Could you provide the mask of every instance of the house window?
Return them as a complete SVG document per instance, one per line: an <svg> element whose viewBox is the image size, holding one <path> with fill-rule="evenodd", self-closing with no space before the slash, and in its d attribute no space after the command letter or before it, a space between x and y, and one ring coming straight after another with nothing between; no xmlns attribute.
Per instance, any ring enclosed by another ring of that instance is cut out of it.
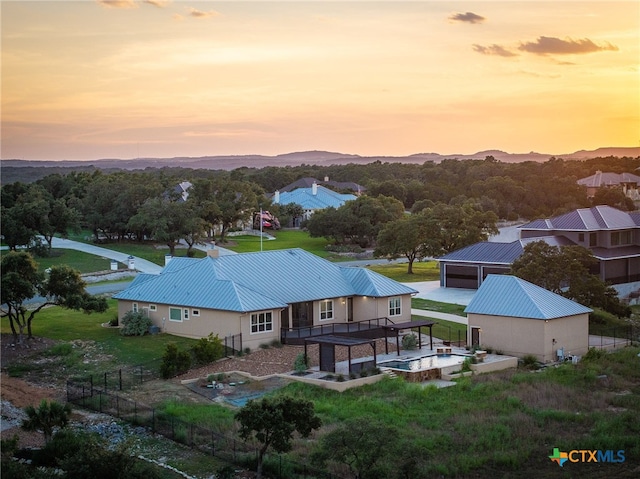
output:
<svg viewBox="0 0 640 479"><path fill-rule="evenodd" d="M621 234L621 244L626 245L632 244L632 231L628 230L626 231L622 231Z"/></svg>
<svg viewBox="0 0 640 479"><path fill-rule="evenodd" d="M401 298L399 297L389 298L389 315L392 316L397 316L401 315Z"/></svg>
<svg viewBox="0 0 640 479"><path fill-rule="evenodd" d="M182 320L182 310L179 308L174 308L170 307L169 310L169 317L170 321L174 321L181 322Z"/></svg>
<svg viewBox="0 0 640 479"><path fill-rule="evenodd" d="M620 232L612 232L611 235L611 244L612 246L616 246L620 245Z"/></svg>
<svg viewBox="0 0 640 479"><path fill-rule="evenodd" d="M157 306L153 304L150 304L149 307L149 311L153 312L157 311Z"/></svg>
<svg viewBox="0 0 640 479"><path fill-rule="evenodd" d="M583 243L585 238L584 233L579 233L578 236L578 241L582 243L582 241Z"/></svg>
<svg viewBox="0 0 640 479"><path fill-rule="evenodd" d="M320 303L320 320L329 320L334 318L333 309L333 300L321 300Z"/></svg>
<svg viewBox="0 0 640 479"><path fill-rule="evenodd" d="M183 309L184 319L185 320L189 320L189 309L185 309L187 308Z"/></svg>
<svg viewBox="0 0 640 479"><path fill-rule="evenodd" d="M272 331L273 329L272 312L264 312L262 313L255 313L251 314L251 334L260 333Z"/></svg>
<svg viewBox="0 0 640 479"><path fill-rule="evenodd" d="M132 311L133 313L137 313L138 311L138 303L132 303Z"/></svg>
<svg viewBox="0 0 640 479"><path fill-rule="evenodd" d="M589 245L592 247L598 246L597 245L597 233L590 233Z"/></svg>
<svg viewBox="0 0 640 479"><path fill-rule="evenodd" d="M192 312L192 316L200 316L200 310L198 309L193 309Z"/></svg>

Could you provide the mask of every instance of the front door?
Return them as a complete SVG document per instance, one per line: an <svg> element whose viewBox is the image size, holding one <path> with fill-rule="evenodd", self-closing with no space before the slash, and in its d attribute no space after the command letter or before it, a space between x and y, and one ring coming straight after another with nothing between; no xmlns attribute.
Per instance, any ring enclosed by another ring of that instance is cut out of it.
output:
<svg viewBox="0 0 640 479"><path fill-rule="evenodd" d="M313 326L313 301L297 303L291 304L292 320L292 328L298 328L309 327Z"/></svg>
<svg viewBox="0 0 640 479"><path fill-rule="evenodd" d="M281 328L289 330L289 309L288 307L282 310L281 311Z"/></svg>
<svg viewBox="0 0 640 479"><path fill-rule="evenodd" d="M354 298L351 297L347 298L347 320L348 322L352 322L354 318L353 315L353 299Z"/></svg>
<svg viewBox="0 0 640 479"><path fill-rule="evenodd" d="M471 330L471 347L478 347L480 344L480 336L481 328L477 327L472 327Z"/></svg>

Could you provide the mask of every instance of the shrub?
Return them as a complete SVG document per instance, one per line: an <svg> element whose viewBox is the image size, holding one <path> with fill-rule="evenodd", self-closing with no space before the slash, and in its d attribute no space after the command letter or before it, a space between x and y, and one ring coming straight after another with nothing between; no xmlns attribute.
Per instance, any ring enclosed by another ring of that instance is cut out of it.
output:
<svg viewBox="0 0 640 479"><path fill-rule="evenodd" d="M279 339L274 339L270 342L270 346L276 348L282 348L283 345Z"/></svg>
<svg viewBox="0 0 640 479"><path fill-rule="evenodd" d="M368 371L366 369L362 369L360 372L360 377L364 377L363 378L368 376Z"/></svg>
<svg viewBox="0 0 640 479"><path fill-rule="evenodd" d="M472 358L465 358L462 364L461 368L461 372L467 372L471 371L471 367L470 367L472 362Z"/></svg>
<svg viewBox="0 0 640 479"><path fill-rule="evenodd" d="M173 377L184 372L188 371L191 366L191 357L188 351L180 351L175 343L167 344L165 352L162 359L161 372L163 378L166 379Z"/></svg>
<svg viewBox="0 0 640 479"><path fill-rule="evenodd" d="M196 362L200 364L207 364L223 357L224 353L224 346L218 335L214 336L211 332L207 338L200 338L196 344L191 348L194 355Z"/></svg>
<svg viewBox="0 0 640 479"><path fill-rule="evenodd" d="M593 348L589 348L588 352L582 357L583 361L592 361L601 359L605 357L607 353L606 352L606 351L595 348L591 347Z"/></svg>
<svg viewBox="0 0 640 479"><path fill-rule="evenodd" d="M522 363L525 368L534 369L538 369L538 361L535 355L530 354L526 355L522 358Z"/></svg>
<svg viewBox="0 0 640 479"><path fill-rule="evenodd" d="M308 360L307 356L303 353L299 353L296 357L295 361L294 362L294 372L299 374L303 373L307 370L308 366Z"/></svg>
<svg viewBox="0 0 640 479"><path fill-rule="evenodd" d="M411 334L404 335L402 339L402 348L406 350L413 350L417 349L417 336L413 333L409 333Z"/></svg>
<svg viewBox="0 0 640 479"><path fill-rule="evenodd" d="M119 320L117 315L115 315L108 323L110 327L117 327L119 324Z"/></svg>
<svg viewBox="0 0 640 479"><path fill-rule="evenodd" d="M122 318L122 326L120 329L120 333L125 336L142 336L148 332L152 322L150 319L141 312L128 311Z"/></svg>
<svg viewBox="0 0 640 479"><path fill-rule="evenodd" d="M336 377L336 381L340 382L344 382L345 380L345 378L343 374L338 374Z"/></svg>

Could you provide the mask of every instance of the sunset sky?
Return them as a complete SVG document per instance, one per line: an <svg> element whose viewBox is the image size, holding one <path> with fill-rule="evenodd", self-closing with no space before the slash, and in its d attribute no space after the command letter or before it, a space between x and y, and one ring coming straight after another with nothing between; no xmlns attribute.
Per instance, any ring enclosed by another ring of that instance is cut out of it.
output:
<svg viewBox="0 0 640 479"><path fill-rule="evenodd" d="M557 154L608 146L638 146L640 141L640 1L619 2L561 1L441 1L321 2L293 1L221 2L145 0L1 1L2 79L2 159L80 160L119 158L257 154L269 155L308 150L326 150L352 154L398 156L424 152L471 154L486 149Z"/></svg>

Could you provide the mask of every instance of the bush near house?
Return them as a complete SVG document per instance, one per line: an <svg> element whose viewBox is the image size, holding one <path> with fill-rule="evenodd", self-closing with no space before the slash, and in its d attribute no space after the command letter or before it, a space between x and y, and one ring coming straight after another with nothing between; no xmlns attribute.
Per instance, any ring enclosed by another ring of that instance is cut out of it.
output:
<svg viewBox="0 0 640 479"><path fill-rule="evenodd" d="M122 318L121 323L120 334L124 336L142 336L149 332L152 322L150 318L146 316L141 312L128 311Z"/></svg>

